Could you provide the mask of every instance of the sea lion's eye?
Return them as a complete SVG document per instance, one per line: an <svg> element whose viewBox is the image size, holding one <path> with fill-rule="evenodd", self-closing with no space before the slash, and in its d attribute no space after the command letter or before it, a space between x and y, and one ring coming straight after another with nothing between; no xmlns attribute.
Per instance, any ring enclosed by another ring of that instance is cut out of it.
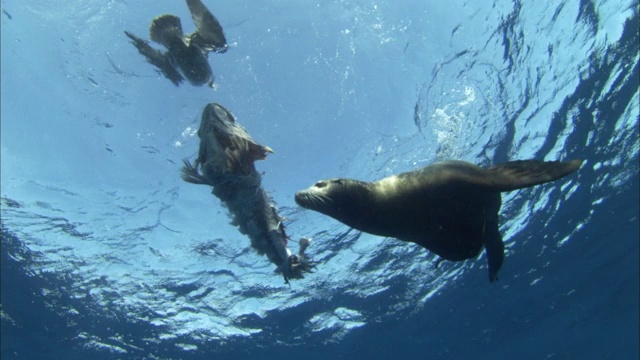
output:
<svg viewBox="0 0 640 360"><path fill-rule="evenodd" d="M320 188L322 188L326 186L328 184L324 181L320 181L318 182L313 186Z"/></svg>

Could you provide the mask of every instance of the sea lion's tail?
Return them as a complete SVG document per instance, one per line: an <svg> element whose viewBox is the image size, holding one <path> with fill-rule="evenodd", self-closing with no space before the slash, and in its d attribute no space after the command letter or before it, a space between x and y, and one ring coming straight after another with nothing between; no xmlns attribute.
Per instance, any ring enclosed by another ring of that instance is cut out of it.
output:
<svg viewBox="0 0 640 360"><path fill-rule="evenodd" d="M177 16L166 14L154 18L150 27L150 38L154 41L163 45L168 48L171 44L177 40L181 40L184 36L180 20Z"/></svg>
<svg viewBox="0 0 640 360"><path fill-rule="evenodd" d="M568 175L579 169L582 164L583 160L574 160L566 162L558 161L549 161L549 162L534 160L520 160L497 165L489 168L491 181L490 187L501 192L514 190L533 186L556 180Z"/></svg>

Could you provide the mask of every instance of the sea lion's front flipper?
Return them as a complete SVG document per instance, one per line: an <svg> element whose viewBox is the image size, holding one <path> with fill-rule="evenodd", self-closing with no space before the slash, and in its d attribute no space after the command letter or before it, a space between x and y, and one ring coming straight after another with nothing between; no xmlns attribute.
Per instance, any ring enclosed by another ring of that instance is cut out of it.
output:
<svg viewBox="0 0 640 360"><path fill-rule="evenodd" d="M488 264L490 282L498 281L497 274L504 262L504 244L501 235L499 231L497 222L491 222L486 224L484 239L484 243Z"/></svg>
<svg viewBox="0 0 640 360"><path fill-rule="evenodd" d="M528 187L548 182L559 179L579 169L583 160L575 160L567 162L555 161L522 160L520 161L514 161L494 166L488 169L487 176L483 176L481 182L493 190L504 192Z"/></svg>
<svg viewBox="0 0 640 360"><path fill-rule="evenodd" d="M499 212L502 200L500 194L492 194L487 199L483 211L484 222L482 232L482 240L485 249L488 265L489 277L490 283L498 280L497 275L502 266L504 259L504 244L499 229Z"/></svg>
<svg viewBox="0 0 640 360"><path fill-rule="evenodd" d="M137 49L147 60L151 64L158 68L160 72L177 86L183 81L183 76L172 66L167 54L153 48L144 40L125 30L125 34L132 40L132 43Z"/></svg>
<svg viewBox="0 0 640 360"><path fill-rule="evenodd" d="M197 31L190 35L190 43L196 45L206 51L226 52L227 48L227 45L223 30L219 22L207 8L203 4L200 0L186 0L188 6L197 29Z"/></svg>

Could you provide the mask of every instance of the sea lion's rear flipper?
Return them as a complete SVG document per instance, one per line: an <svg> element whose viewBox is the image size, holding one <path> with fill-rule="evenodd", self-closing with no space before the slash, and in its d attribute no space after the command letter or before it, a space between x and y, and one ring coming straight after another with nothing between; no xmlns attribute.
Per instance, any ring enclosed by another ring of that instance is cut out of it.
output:
<svg viewBox="0 0 640 360"><path fill-rule="evenodd" d="M509 162L497 165L487 169L487 176L482 176L481 179L475 179L493 190L503 192L529 187L559 179L579 169L583 160L575 160L567 162L555 161L522 160Z"/></svg>
<svg viewBox="0 0 640 360"><path fill-rule="evenodd" d="M170 80L177 86L183 81L182 75L173 67L167 54L153 48L144 40L125 30L125 34L132 40L132 44L136 47L140 54L144 56L150 64L154 65L164 76Z"/></svg>
<svg viewBox="0 0 640 360"><path fill-rule="evenodd" d="M200 0L186 0L188 6L197 29L197 31L190 35L190 44L196 45L203 50L208 51L225 52L227 49L227 45L223 30L219 22Z"/></svg>
<svg viewBox="0 0 640 360"><path fill-rule="evenodd" d="M161 15L153 19L150 28L150 39L171 49L172 44L178 41L183 41L184 34L181 25L180 19L176 16L168 14Z"/></svg>

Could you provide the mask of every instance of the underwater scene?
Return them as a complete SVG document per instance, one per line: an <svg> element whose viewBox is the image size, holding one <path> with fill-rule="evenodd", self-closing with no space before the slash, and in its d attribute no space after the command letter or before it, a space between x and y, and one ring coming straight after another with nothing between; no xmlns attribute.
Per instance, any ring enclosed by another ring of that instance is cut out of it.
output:
<svg viewBox="0 0 640 360"><path fill-rule="evenodd" d="M184 0L164 1L119 0L1 1L1 115L0 119L1 359L431 359L638 359L639 353L639 191L640 149L639 4L637 0L477 0L424 1L410 0Z"/></svg>

